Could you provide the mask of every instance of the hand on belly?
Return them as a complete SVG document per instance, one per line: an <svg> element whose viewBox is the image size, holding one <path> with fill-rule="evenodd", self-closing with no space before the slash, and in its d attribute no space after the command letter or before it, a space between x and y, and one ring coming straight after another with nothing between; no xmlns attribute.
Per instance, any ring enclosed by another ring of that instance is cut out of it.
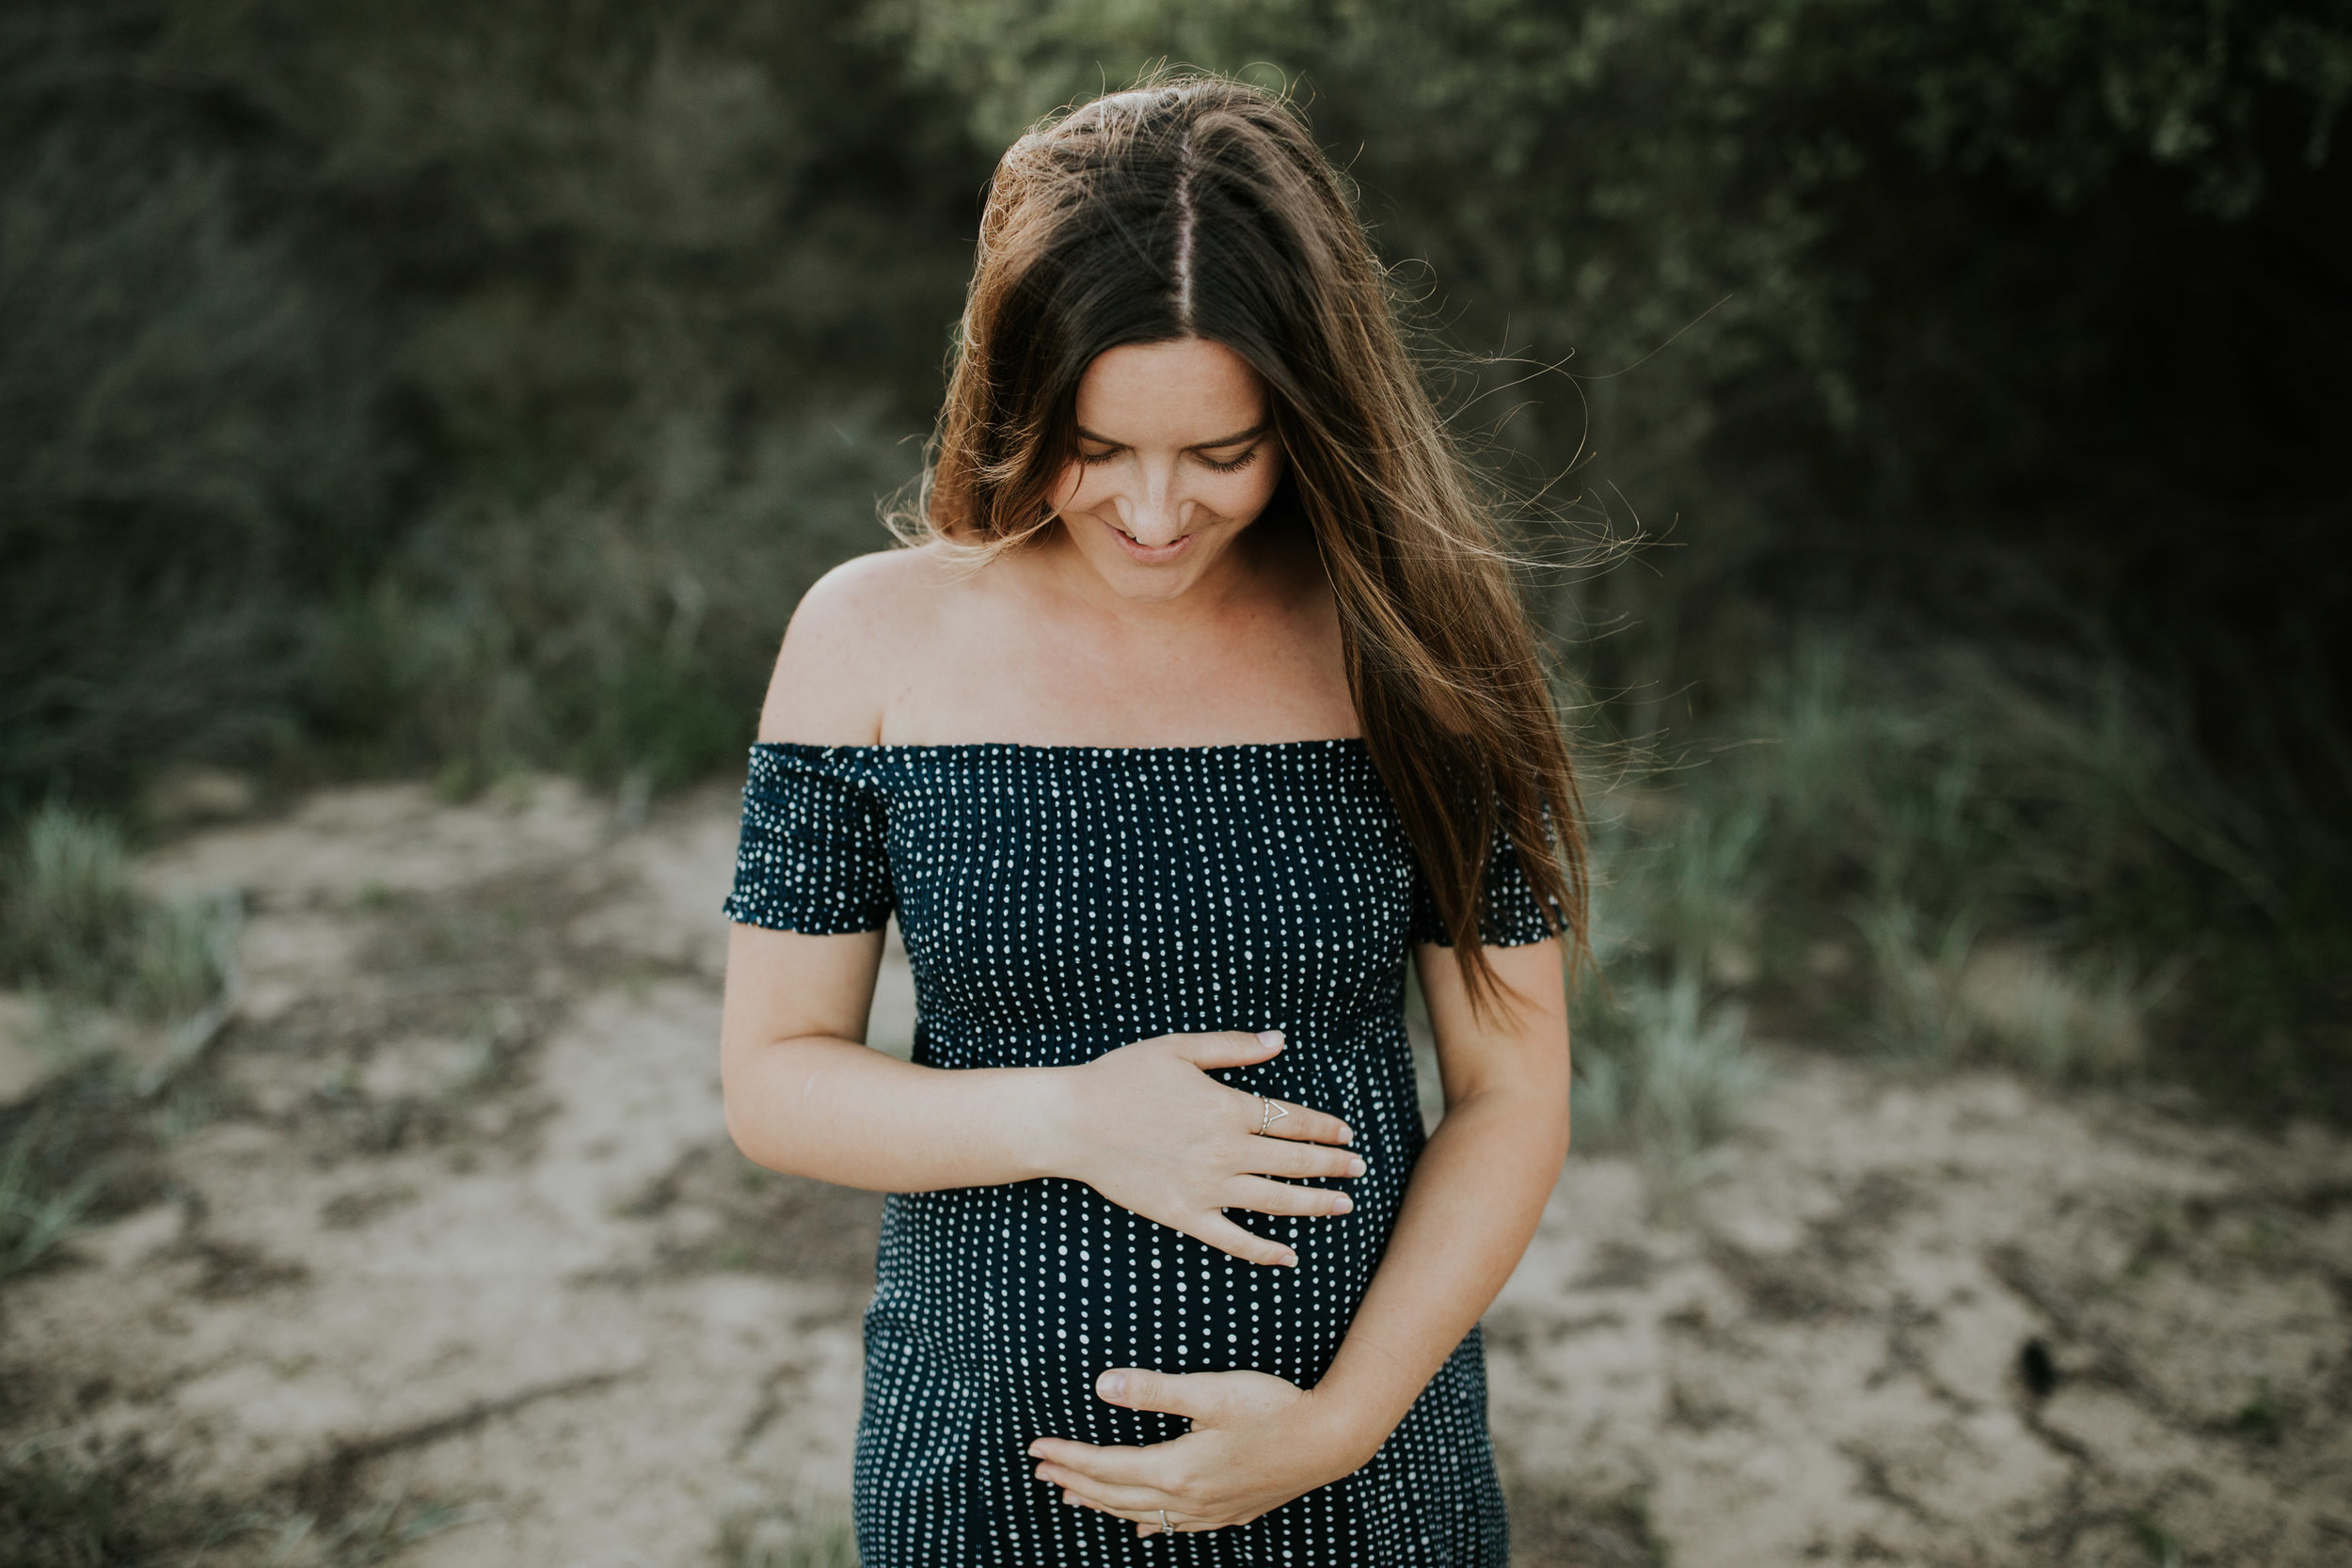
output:
<svg viewBox="0 0 2352 1568"><path fill-rule="evenodd" d="M1226 1208L1279 1215L1329 1215L1349 1212L1354 1203L1346 1194L1269 1179L1345 1179L1364 1174L1364 1161L1338 1146L1354 1136L1347 1125L1322 1112L1233 1089L1207 1076L1210 1069L1248 1066L1268 1060L1283 1048L1279 1034L1220 1033L1167 1035L1126 1045L1079 1067L1052 1069L1062 1097L1049 1121L1058 1145L1048 1161L1057 1172L1085 1182L1111 1202L1252 1263L1295 1267L1297 1255L1284 1243L1253 1234L1225 1216Z"/></svg>
<svg viewBox="0 0 2352 1568"><path fill-rule="evenodd" d="M1249 1370L1172 1375L1142 1369L1114 1369L1096 1381L1097 1395L1111 1403L1186 1417L1193 1429L1180 1438L1142 1447L1098 1446L1042 1436L1028 1446L1039 1481L1061 1488L1064 1503L1095 1509L1136 1523L1139 1537L1160 1533L1163 1522L1179 1533L1238 1526L1352 1472L1368 1459L1347 1437L1347 1424L1319 1403L1315 1394L1279 1378Z"/></svg>

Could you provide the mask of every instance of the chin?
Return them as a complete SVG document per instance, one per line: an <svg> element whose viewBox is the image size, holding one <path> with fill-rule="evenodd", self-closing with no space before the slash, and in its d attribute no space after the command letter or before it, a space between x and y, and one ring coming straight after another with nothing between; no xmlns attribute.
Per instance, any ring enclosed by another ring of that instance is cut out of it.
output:
<svg viewBox="0 0 2352 1568"><path fill-rule="evenodd" d="M1113 583L1113 587L1122 597L1141 603L1167 603L1180 597L1192 586L1193 578L1189 576L1179 581L1165 574L1149 576L1138 580Z"/></svg>
<svg viewBox="0 0 2352 1568"><path fill-rule="evenodd" d="M1116 557L1105 559L1089 556L1089 562L1107 586L1123 597L1145 602L1165 602L1180 596L1198 580L1201 573L1192 561L1184 561L1162 565L1149 565Z"/></svg>

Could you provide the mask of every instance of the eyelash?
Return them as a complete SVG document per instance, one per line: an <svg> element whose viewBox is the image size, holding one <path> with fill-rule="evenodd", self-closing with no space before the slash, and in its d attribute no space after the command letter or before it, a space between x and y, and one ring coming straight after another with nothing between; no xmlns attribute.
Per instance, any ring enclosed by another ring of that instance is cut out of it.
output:
<svg viewBox="0 0 2352 1568"><path fill-rule="evenodd" d="M1263 445L1252 447L1241 456L1230 462L1223 463L1202 456L1200 460L1212 470L1221 473L1238 472L1251 465L1261 453ZM1081 451L1079 458L1082 464L1090 467L1104 464L1119 456L1121 449L1114 449L1108 451L1091 454Z"/></svg>

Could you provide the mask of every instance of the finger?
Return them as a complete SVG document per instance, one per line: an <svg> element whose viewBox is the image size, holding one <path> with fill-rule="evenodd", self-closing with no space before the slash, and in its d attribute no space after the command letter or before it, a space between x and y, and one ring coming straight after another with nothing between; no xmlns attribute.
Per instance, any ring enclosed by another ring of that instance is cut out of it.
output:
<svg viewBox="0 0 2352 1568"><path fill-rule="evenodd" d="M1101 1506L1080 1497L1073 1493L1065 1492L1062 1500L1133 1522L1138 1526L1137 1536L1147 1537L1162 1533L1161 1512L1156 1509L1129 1509ZM1206 1519L1179 1514L1172 1506L1167 1513L1169 1533L1187 1533L1212 1530L1222 1527ZM1231 1522L1245 1523L1248 1520L1236 1520Z"/></svg>
<svg viewBox="0 0 2352 1568"><path fill-rule="evenodd" d="M1163 1533L1157 1512L1137 1512L1105 1509L1101 1511L1112 1516L1128 1520L1137 1525L1136 1535L1141 1539ZM1188 1522L1176 1516L1170 1510L1169 1520L1172 1533L1205 1529L1213 1527Z"/></svg>
<svg viewBox="0 0 2352 1568"><path fill-rule="evenodd" d="M1249 1157L1244 1171L1250 1174L1294 1178L1347 1179L1361 1176L1367 1167L1362 1158L1347 1150L1326 1148L1319 1145L1284 1142L1272 1139L1253 1139L1254 1147L1245 1151Z"/></svg>
<svg viewBox="0 0 2352 1568"><path fill-rule="evenodd" d="M1141 1516L1164 1507L1175 1512L1174 1499L1159 1489L1104 1482L1062 1465L1043 1462L1036 1467L1036 1479L1061 1488L1066 1500L1074 1498L1078 1503L1106 1512L1120 1512Z"/></svg>
<svg viewBox="0 0 2352 1568"><path fill-rule="evenodd" d="M1283 1049L1284 1038L1280 1032L1272 1030L1255 1033L1230 1031L1172 1036L1177 1057L1205 1070L1251 1065L1270 1059Z"/></svg>
<svg viewBox="0 0 2352 1568"><path fill-rule="evenodd" d="M1116 1516L1132 1519L1137 1526L1136 1535L1140 1538L1147 1538L1162 1533L1157 1513L1141 1517L1129 1513L1117 1513ZM1200 1521L1192 1521L1177 1516L1170 1511L1171 1533L1212 1530L1217 1527Z"/></svg>
<svg viewBox="0 0 2352 1568"><path fill-rule="evenodd" d="M1061 1500L1066 1504L1086 1507L1111 1516L1127 1520L1136 1525L1138 1537L1147 1537L1162 1533L1156 1510L1129 1510L1103 1507L1088 1500L1072 1492L1064 1491ZM1169 1513L1170 1525L1175 1532L1203 1528L1208 1527L1189 1523L1174 1514L1172 1509Z"/></svg>
<svg viewBox="0 0 2352 1568"><path fill-rule="evenodd" d="M1273 1215L1293 1216L1330 1216L1351 1212L1355 1203L1348 1194L1326 1188L1287 1184L1254 1176L1240 1176L1229 1183L1223 1206Z"/></svg>
<svg viewBox="0 0 2352 1568"><path fill-rule="evenodd" d="M1295 1267L1298 1260L1295 1251L1282 1243L1256 1235L1218 1213L1210 1214L1179 1228L1200 1242L1246 1261L1266 1266ZM1238 1203L1233 1207L1248 1207Z"/></svg>
<svg viewBox="0 0 2352 1568"><path fill-rule="evenodd" d="M1151 1507L1174 1507L1163 1483L1169 1479L1170 1461L1160 1452L1166 1444L1145 1446L1090 1445L1065 1439L1041 1438L1032 1441L1025 1450L1032 1459L1054 1468L1059 1484L1073 1484L1073 1478L1096 1488L1118 1487L1147 1488L1154 1495ZM1098 1383L1098 1395L1102 1383L1120 1373L1107 1371Z"/></svg>
<svg viewBox="0 0 2352 1568"><path fill-rule="evenodd" d="M1266 1122L1254 1094L1247 1097L1252 1124L1248 1131L1258 1132L1258 1122L1264 1121L1263 1135L1270 1139L1323 1144L1346 1145L1353 1142L1353 1130L1344 1121L1323 1112L1268 1097L1274 1110L1289 1113Z"/></svg>
<svg viewBox="0 0 2352 1568"><path fill-rule="evenodd" d="M1215 1421L1227 1406L1224 1386L1232 1381L1216 1375L1171 1374L1142 1368L1112 1368L1099 1375L1094 1387L1098 1398L1119 1406L1181 1416L1197 1422ZM1108 1448L1095 1449L1082 1460L1090 1472L1105 1481L1126 1484L1147 1484L1167 1477L1168 1465L1181 1462L1168 1451L1169 1443L1144 1448Z"/></svg>

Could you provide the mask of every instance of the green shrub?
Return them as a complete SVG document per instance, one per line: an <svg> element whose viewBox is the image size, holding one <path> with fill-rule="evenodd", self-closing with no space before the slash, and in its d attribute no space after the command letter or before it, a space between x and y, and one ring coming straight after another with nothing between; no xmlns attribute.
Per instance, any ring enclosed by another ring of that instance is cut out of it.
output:
<svg viewBox="0 0 2352 1568"><path fill-rule="evenodd" d="M522 762L679 782L739 749L791 603L842 555L885 544L875 499L909 477L962 275L982 159L824 7L453 6L132 3L97 8L40 0L1 22L0 127L25 154L0 175L0 333L11 343L0 388L0 818L64 784L87 800L125 800L143 774L188 753L302 776L386 768L491 777Z"/></svg>
<svg viewBox="0 0 2352 1568"><path fill-rule="evenodd" d="M125 846L119 830L106 820L52 802L36 813L25 825L22 842L8 859L0 896L4 896L6 949L11 970L74 993L103 996L135 946L138 906L128 878Z"/></svg>
<svg viewBox="0 0 2352 1568"><path fill-rule="evenodd" d="M794 1506L771 1505L733 1513L722 1525L717 1553L723 1568L857 1568L859 1559L853 1524L845 1506L834 1501L812 1501Z"/></svg>
<svg viewBox="0 0 2352 1568"><path fill-rule="evenodd" d="M138 923L135 950L121 990L132 1005L150 1018L167 1021L190 1021L221 997L233 971L233 943L240 920L236 900L232 897L157 902L145 909Z"/></svg>
<svg viewBox="0 0 2352 1568"><path fill-rule="evenodd" d="M24 1568L99 1568L102 1564L151 1562L201 1550L240 1533L234 1511L215 1499L187 1496L169 1486L167 1467L134 1444L78 1454L35 1441L0 1455L0 1558Z"/></svg>
<svg viewBox="0 0 2352 1568"><path fill-rule="evenodd" d="M2341 828L2301 816L2289 801L2251 800L2220 781L2165 711L2160 690L2115 666L1994 658L1968 645L1871 642L1859 629L1817 626L1798 636L1787 660L1756 673L1751 703L1710 721L1689 738L1692 761L1647 780L1599 829L1597 945L1607 967L1654 985L1695 980L1832 1024L1847 1011L1851 1037L1911 1060L1999 1059L2051 1079L2110 1078L2196 1059L2199 1034L2235 1006L2284 1009L2327 992L2289 968L2352 952L2344 919L2311 885L2352 859ZM2324 1036L2253 1098L2281 1104L2309 1092L2311 1062L2326 1060ZM1868 960L1859 974L1824 993L1812 967L1856 941ZM1725 963L1750 934L1755 962Z"/></svg>
<svg viewBox="0 0 2352 1568"><path fill-rule="evenodd" d="M1947 1064L1963 1058L1973 1041L1973 1021L1962 1004L1961 988L1977 934L1974 921L1965 914L1956 915L1931 935L1922 931L1922 918L1915 907L1896 900L1867 908L1855 920L1870 961L1876 1037L1883 1046L1899 1056Z"/></svg>
<svg viewBox="0 0 2352 1568"><path fill-rule="evenodd" d="M29 817L19 845L0 857L0 975L25 979L69 1002L126 1005L147 1017L167 1021L188 1019L220 994L230 974L236 911L219 900L156 902L139 897L131 884L122 831L107 819L51 801Z"/></svg>
<svg viewBox="0 0 2352 1568"><path fill-rule="evenodd" d="M1598 1027L1581 1031L1573 1111L1580 1136L1605 1146L1629 1144L1669 1178L1686 1174L1695 1158L1733 1129L1743 1102L1764 1083L1763 1069L1746 1046L1744 1011L1737 1004L1708 1004L1698 976L1685 972L1661 983L1637 976L1618 986L1609 1010L1589 1021Z"/></svg>
<svg viewBox="0 0 2352 1568"><path fill-rule="evenodd" d="M39 1158L53 1136L51 1129L40 1118L21 1121L0 1153L0 1281L35 1270L50 1260L58 1246L89 1208L97 1184L86 1176L58 1186L52 1183L51 1163Z"/></svg>
<svg viewBox="0 0 2352 1568"><path fill-rule="evenodd" d="M1651 821L1639 833L1618 821L1604 826L1596 842L1596 858L1605 870L1606 884L1596 894L1600 938L1596 951L1609 958L1662 959L1732 979L1753 978L1767 816L1757 801L1706 802L1708 809L1690 809L1689 796L1661 790L1652 797Z"/></svg>
<svg viewBox="0 0 2352 1568"><path fill-rule="evenodd" d="M191 1487L135 1441L72 1449L37 1439L0 1454L0 1559L15 1568L97 1568L230 1561L263 1564L268 1568L371 1568L398 1560L411 1545L467 1521L465 1515L445 1505L396 1497L326 1521L290 1511L274 1500L244 1500Z"/></svg>

